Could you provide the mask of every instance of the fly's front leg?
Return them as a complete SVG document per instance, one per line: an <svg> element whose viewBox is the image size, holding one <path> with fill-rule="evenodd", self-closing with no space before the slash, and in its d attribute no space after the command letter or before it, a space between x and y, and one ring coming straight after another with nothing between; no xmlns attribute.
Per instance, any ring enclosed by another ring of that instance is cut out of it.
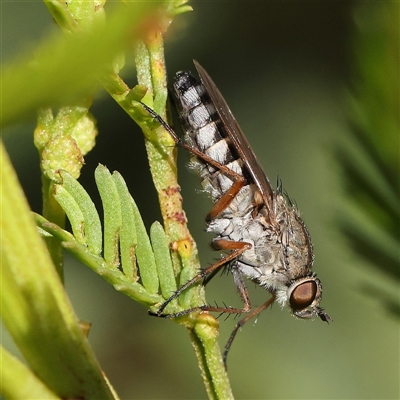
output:
<svg viewBox="0 0 400 400"><path fill-rule="evenodd" d="M273 295L270 299L257 308L252 312L244 318L237 323L228 340L225 346L225 349L223 355L223 360L225 367L226 370L227 368L227 357L233 341L237 333L242 326L251 319L256 316L271 305L274 301L275 300L275 296Z"/></svg>
<svg viewBox="0 0 400 400"><path fill-rule="evenodd" d="M152 314L160 317L169 318L174 318L185 315L195 311L210 311L234 313L248 312L250 304L248 300L247 291L245 296L240 295L242 299L246 298L246 302L244 299L245 307L240 309L225 307L213 307L205 305L196 307L173 314L162 314L167 305L173 300L179 297L181 293L195 283L211 274L214 276L215 273L231 261L236 259L244 252L252 247L252 245L246 242L236 242L225 240L218 240L213 243L220 249L232 251L232 252L211 266L202 270L195 276L178 289L173 295L162 304L156 314Z"/></svg>

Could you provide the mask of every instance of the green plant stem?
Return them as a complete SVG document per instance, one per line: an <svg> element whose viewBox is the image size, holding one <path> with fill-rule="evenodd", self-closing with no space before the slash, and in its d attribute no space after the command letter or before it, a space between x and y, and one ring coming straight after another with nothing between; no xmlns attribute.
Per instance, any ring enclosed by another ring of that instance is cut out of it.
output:
<svg viewBox="0 0 400 400"><path fill-rule="evenodd" d="M176 155L172 147L164 147L160 152L160 144L163 140L153 140L154 132L146 135L145 131L147 153L153 179L158 195L166 231L178 252L181 264L180 279L182 284L192 277L200 268L195 244L187 228L187 222L185 214L182 208L182 202L179 185L177 181ZM233 397L217 341L218 335L218 322L214 317L208 314L201 314L195 313L189 320L189 324L184 320L180 322L188 328L191 340L194 347L205 386L210 399L229 399ZM161 32L157 32L147 38L147 42L137 45L136 63L138 71L139 84L152 88L155 111L165 118L166 114L166 75L165 62L163 56L163 38ZM204 299L199 290L193 289L179 299L182 306L186 308L203 303ZM162 128L157 128L157 133L162 137L169 134ZM151 72L146 74L146 70Z"/></svg>
<svg viewBox="0 0 400 400"><path fill-rule="evenodd" d="M199 361L199 366L201 371L208 395L210 399L221 399L225 400L234 399L225 367L221 361L222 358L217 339L219 335L219 321L209 314L205 313L198 316L193 330L189 330L193 346Z"/></svg>
<svg viewBox="0 0 400 400"><path fill-rule="evenodd" d="M53 182L42 173L42 192L43 208L42 212L46 219L56 224L61 228L64 228L65 224L65 213L53 196ZM44 239L56 270L62 281L64 280L63 263L63 249L59 240L53 237L46 237Z"/></svg>

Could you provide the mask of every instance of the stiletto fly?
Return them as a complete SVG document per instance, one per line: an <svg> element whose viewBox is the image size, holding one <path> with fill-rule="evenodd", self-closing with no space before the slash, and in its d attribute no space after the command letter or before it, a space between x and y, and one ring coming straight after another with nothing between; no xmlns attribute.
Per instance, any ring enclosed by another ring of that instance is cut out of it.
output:
<svg viewBox="0 0 400 400"><path fill-rule="evenodd" d="M189 150L195 156L191 164L199 173L204 189L215 203L207 217L207 231L216 235L212 242L213 247L230 253L209 267L203 269L162 304L156 315L161 317L174 318L196 311L207 311L233 314L250 313L237 323L225 347L224 362L238 329L275 301L283 307L288 307L293 316L303 319L311 319L317 316L326 323L331 319L320 306L323 285L312 271L314 257L310 235L294 204L283 190L280 181L275 191L272 187L259 162L222 95L208 74L198 62L194 61L200 82L189 72L177 72L174 82L174 91L178 110L185 137L183 142L167 123L152 110L145 106L149 113L167 129L176 143ZM165 307L185 290L200 280L209 281L217 271L225 267L231 272L243 304L242 308L203 305L173 314L164 314ZM272 297L263 304L253 310L245 284L244 278L251 280L271 293Z"/></svg>

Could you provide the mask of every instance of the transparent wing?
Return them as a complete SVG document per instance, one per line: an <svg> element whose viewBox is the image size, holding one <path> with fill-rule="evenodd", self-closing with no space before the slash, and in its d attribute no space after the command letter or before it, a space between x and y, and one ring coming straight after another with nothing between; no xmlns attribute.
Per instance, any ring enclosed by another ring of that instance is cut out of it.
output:
<svg viewBox="0 0 400 400"><path fill-rule="evenodd" d="M273 189L256 156L249 144L243 132L238 124L224 98L211 78L202 66L195 60L193 60L198 74L210 97L232 143L254 181L260 191L266 206L272 211Z"/></svg>

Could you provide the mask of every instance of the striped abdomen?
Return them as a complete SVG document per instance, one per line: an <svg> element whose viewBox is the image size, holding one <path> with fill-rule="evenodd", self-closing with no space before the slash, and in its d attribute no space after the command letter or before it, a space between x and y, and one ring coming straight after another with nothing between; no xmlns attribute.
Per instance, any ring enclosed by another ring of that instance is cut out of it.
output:
<svg viewBox="0 0 400 400"><path fill-rule="evenodd" d="M234 148L229 144L229 138L210 98L202 83L195 78L188 72L178 72L175 78L174 87L180 119L185 133L185 139L189 144L219 163L226 166L231 170L242 176L246 174L242 161L235 152ZM213 201L217 201L233 185L233 179L213 166L194 156L192 166L200 173L203 188L210 194ZM253 201L255 185L245 185L239 194L224 213L238 213L243 214L253 207Z"/></svg>

